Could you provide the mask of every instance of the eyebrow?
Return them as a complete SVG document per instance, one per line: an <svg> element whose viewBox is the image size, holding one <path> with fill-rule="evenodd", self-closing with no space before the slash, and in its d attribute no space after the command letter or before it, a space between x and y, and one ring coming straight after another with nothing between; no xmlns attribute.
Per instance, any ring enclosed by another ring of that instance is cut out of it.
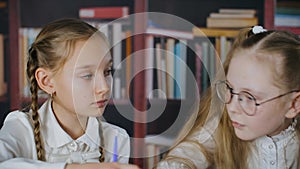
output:
<svg viewBox="0 0 300 169"><path fill-rule="evenodd" d="M252 95L256 95L254 96L259 97L266 94L265 92L257 91L255 91L249 88L240 88L239 92L243 92L242 91L250 93ZM235 90L237 89L233 87L232 83L231 83L227 80L226 80L228 84L229 82L230 87L234 90Z"/></svg>
<svg viewBox="0 0 300 169"><path fill-rule="evenodd" d="M98 67L100 65L95 66L97 65L82 65L84 66L80 66L76 68L77 70L86 69ZM111 59L106 63L107 66L111 66L109 65L113 64L113 60Z"/></svg>
<svg viewBox="0 0 300 169"><path fill-rule="evenodd" d="M107 65L113 64L113 62L112 58L108 61Z"/></svg>

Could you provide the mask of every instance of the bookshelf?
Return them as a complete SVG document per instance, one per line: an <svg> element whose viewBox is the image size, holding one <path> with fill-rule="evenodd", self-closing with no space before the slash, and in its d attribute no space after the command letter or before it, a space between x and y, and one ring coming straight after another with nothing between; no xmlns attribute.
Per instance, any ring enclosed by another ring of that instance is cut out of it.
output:
<svg viewBox="0 0 300 169"><path fill-rule="evenodd" d="M20 27L40 27L53 20L62 17L78 17L78 11L80 7L101 6L111 6L115 5L122 6L129 6L129 13L150 12L162 12L178 16L192 23L199 28L202 32L184 27L179 31L190 31L192 38L187 41L191 41L195 38L201 38L202 33L216 40L220 37L233 38L236 34L236 30L210 29L205 28L206 17L212 12L217 10L222 7L231 8L252 8L258 11L259 24L264 25L268 28L274 28L274 13L276 0L266 0L262 1L258 0L251 1L225 0L189 0L185 1L177 0L164 1L158 0L120 0L108 1L102 0L98 1L92 0L68 0L64 1L52 0L45 1L31 0L24 1L18 0L9 0L8 10L7 33L9 38L6 59L7 67L5 68L7 76L8 87L9 85L7 96L0 97L0 106L9 111L20 108L21 105L28 100L20 95L21 91L19 87L19 72L18 68L20 62L18 58L19 52L19 38L18 33ZM114 102L110 102L105 116L107 120L128 130L129 135L137 138L144 138L149 134L159 134L166 130L176 119L179 107L191 107L193 102L189 101L190 97L187 99L167 99L166 107L162 115L158 119L147 124L124 119L118 112L115 105L120 107L127 112L134 121L146 121L150 114L139 114L152 108L150 107L158 107L162 105L164 99L148 99L145 90L146 82L146 72L141 72L133 79L132 86L132 94L130 100L121 100ZM147 39L150 35L154 37L163 37L167 35L161 35L162 30L152 29L148 29L148 34L141 34L133 37L133 52L137 52L146 48ZM146 32L148 18L144 16L134 18L134 30L137 32ZM133 69L138 69L145 66L145 53L139 52L135 57ZM140 139L134 143L133 154L143 154L145 151L145 141ZM174 21L161 18L151 18L152 21L160 25L172 25ZM188 57L187 63L192 70L196 72L195 56ZM145 162L143 158L133 158L131 162L143 167ZM299 28L287 28L275 27L279 29L290 29L299 34ZM170 27L166 26L163 29L170 33ZM135 109L132 109L129 105L133 105ZM1 114L2 120L6 116ZM176 133L181 129L178 127ZM189 92L188 96L193 95ZM184 118L188 117L187 113ZM152 110L155 114L155 109ZM184 37L178 37L179 39Z"/></svg>

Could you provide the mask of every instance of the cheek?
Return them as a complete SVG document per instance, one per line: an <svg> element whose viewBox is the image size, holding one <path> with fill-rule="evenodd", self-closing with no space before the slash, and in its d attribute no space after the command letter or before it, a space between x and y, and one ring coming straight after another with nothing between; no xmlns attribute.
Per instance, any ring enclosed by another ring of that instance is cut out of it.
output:
<svg viewBox="0 0 300 169"><path fill-rule="evenodd" d="M284 121L285 117L284 117L286 110L284 106L279 104L269 104L262 108L257 110L257 117L253 118L254 119L249 119L248 123L249 129L256 133L260 136L265 135L267 135L271 133L281 125Z"/></svg>

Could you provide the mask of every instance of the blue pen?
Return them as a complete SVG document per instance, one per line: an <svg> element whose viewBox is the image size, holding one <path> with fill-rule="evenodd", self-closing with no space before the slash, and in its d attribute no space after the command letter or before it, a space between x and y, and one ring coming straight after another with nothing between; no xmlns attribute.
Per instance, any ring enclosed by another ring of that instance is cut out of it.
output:
<svg viewBox="0 0 300 169"><path fill-rule="evenodd" d="M114 143L114 147L113 158L113 162L117 162L118 160L118 138L119 137L115 136Z"/></svg>

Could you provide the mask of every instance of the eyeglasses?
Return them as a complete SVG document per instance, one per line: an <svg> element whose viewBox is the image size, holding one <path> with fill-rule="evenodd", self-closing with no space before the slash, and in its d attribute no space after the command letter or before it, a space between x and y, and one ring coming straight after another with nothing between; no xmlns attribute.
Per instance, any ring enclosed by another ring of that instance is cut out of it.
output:
<svg viewBox="0 0 300 169"><path fill-rule="evenodd" d="M238 102L241 107L246 114L250 116L251 116L255 115L256 111L256 107L286 95L295 92L299 92L300 90L292 90L288 92L277 96L266 100L259 103L257 103L256 99L253 95L246 91L242 91L238 93L233 92L233 88L231 87L230 86L227 81L219 81L215 84L217 95L221 101L225 104L229 104L231 102L233 95L237 95L238 97Z"/></svg>

